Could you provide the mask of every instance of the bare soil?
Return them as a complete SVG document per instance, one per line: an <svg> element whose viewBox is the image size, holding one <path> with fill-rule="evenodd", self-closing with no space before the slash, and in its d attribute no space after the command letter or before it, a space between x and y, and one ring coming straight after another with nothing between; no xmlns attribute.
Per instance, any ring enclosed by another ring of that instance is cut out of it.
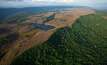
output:
<svg viewBox="0 0 107 65"><path fill-rule="evenodd" d="M7 45L9 46L3 49L2 48L2 52L4 50L6 50L5 55L1 58L0 63L0 65L10 65L11 63L14 59L25 51L32 47L36 45L39 45L44 42L48 40L52 34L56 31L56 29L62 28L66 26L72 25L75 21L77 19L81 16L95 13L95 11L91 9L85 8L74 8L74 9L66 11L56 12L54 12L55 14L55 19L52 20L45 23L46 24L47 24L51 25L55 27L54 29L51 29L47 31L39 30L40 29L35 29L36 32L32 33L29 33L28 30L30 30L25 28L29 28L29 26L25 26L27 25L20 27L19 25L18 30L18 32L21 34L19 39L18 39L10 45ZM38 23L42 23L44 19L41 17L45 16L44 17L48 16L53 13L53 12L48 12L50 13L46 13L42 14L44 13L37 15L28 17L28 20L23 24L30 23L36 23L34 22ZM26 32L28 36L29 35L28 37L24 36L23 37L23 33L25 34ZM34 31L35 30L31 30L30 32Z"/></svg>

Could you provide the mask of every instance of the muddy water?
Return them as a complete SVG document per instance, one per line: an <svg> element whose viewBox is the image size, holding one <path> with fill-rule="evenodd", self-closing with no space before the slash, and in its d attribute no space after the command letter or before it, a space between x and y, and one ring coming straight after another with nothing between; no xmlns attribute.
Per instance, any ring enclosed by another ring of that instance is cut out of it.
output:
<svg viewBox="0 0 107 65"><path fill-rule="evenodd" d="M33 29L39 29L44 31L48 31L48 30L56 28L54 26L43 24L35 23L33 23L31 24Z"/></svg>

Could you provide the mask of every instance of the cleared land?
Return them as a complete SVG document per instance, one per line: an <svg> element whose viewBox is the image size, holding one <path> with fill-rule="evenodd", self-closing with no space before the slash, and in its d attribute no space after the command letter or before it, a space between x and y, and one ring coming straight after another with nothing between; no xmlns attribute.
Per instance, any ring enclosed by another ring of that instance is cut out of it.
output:
<svg viewBox="0 0 107 65"><path fill-rule="evenodd" d="M50 37L57 29L72 25L75 21L77 19L81 16L87 15L90 14L94 14L95 12L94 10L86 8L75 8L70 11L54 12L51 12L38 15L28 17L28 20L25 21L20 24L20 23L16 25L15 23L9 24L7 24L9 28L13 28L12 31L17 31L19 34L19 38L14 42L10 44L12 45L8 44L7 45L2 47L1 51L4 51L0 54L4 54L1 58L0 65L9 65L14 59L15 58L21 54L25 51L34 46L44 42L48 40ZM48 25L47 24L56 27L52 29L51 29L47 31L45 31L38 29L32 29L32 28L31 24L33 23L37 23L44 24ZM42 22L45 20L46 20L48 14L49 16L53 14L54 13L55 13L55 18L52 20L48 21L44 23ZM14 26L11 25L14 24Z"/></svg>

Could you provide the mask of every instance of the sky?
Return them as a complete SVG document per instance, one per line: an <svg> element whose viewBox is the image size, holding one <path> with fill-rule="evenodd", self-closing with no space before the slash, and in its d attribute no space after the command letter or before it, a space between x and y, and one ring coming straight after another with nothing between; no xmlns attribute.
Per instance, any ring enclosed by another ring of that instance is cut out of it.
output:
<svg viewBox="0 0 107 65"><path fill-rule="evenodd" d="M98 8L105 7L107 6L107 0L0 0L0 7L12 7L16 8L25 7L40 6L49 6L53 5L51 6L56 5L61 5L59 6L64 5L72 5L70 6L75 5L85 6L94 7L98 7L96 8L100 7Z"/></svg>

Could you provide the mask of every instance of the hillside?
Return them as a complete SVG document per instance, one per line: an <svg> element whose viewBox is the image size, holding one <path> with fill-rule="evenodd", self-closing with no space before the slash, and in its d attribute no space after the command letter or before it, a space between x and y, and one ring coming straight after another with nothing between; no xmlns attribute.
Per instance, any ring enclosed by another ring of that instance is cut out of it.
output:
<svg viewBox="0 0 107 65"><path fill-rule="evenodd" d="M28 50L26 51L15 59L11 65L106 65L107 59L107 27L107 20L102 17L102 16L94 14L89 15L83 16L82 16L78 19L76 21L73 25L64 27L64 28L59 29L45 42L38 46L34 46Z"/></svg>
<svg viewBox="0 0 107 65"><path fill-rule="evenodd" d="M33 46L37 46L43 43L49 39L53 34L56 30L64 27L71 26L76 20L77 19L81 16L87 15L90 14L94 14L95 12L95 10L87 8L73 8L71 11L71 9L64 11L50 12L38 14L35 14L31 16L29 16L23 20L23 18L18 17L18 22L14 21L5 22L0 24L0 52L0 65L10 65L10 64L15 58L23 53L27 50L33 47ZM16 16L15 18L17 18Z"/></svg>
<svg viewBox="0 0 107 65"><path fill-rule="evenodd" d="M24 14L25 14L25 17L30 16L34 14L42 13L46 12L50 12L55 11L53 12L58 11L65 10L70 8L77 7L79 6L68 6L70 7L66 6L46 6L44 7L32 7L18 8L0 8L0 16L1 14L0 18L0 22L3 20L8 18L10 21L10 17L11 18L17 15ZM22 16L24 15L20 16L20 17L24 17Z"/></svg>

